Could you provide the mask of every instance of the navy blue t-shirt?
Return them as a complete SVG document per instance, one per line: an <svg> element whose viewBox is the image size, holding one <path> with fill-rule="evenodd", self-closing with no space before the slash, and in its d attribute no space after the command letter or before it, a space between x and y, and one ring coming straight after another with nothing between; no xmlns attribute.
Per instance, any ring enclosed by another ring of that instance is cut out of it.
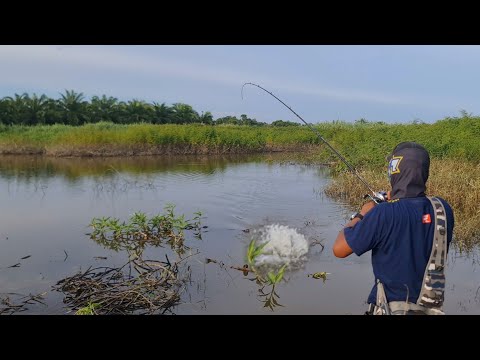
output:
<svg viewBox="0 0 480 360"><path fill-rule="evenodd" d="M407 296L407 286L409 302L416 303L420 292L424 274L431 252L434 233L434 216L432 204L425 196L415 198L405 198L379 204L369 211L362 220L356 223L354 227L344 229L345 239L355 254L359 256L372 249L372 265L375 278L383 283L388 301L405 301ZM439 198L444 205L447 217L447 241L450 246L454 224L454 219L452 209L444 199ZM376 304L376 287L375 284L368 298L368 303ZM425 214L430 214L431 223L423 223L423 218Z"/></svg>

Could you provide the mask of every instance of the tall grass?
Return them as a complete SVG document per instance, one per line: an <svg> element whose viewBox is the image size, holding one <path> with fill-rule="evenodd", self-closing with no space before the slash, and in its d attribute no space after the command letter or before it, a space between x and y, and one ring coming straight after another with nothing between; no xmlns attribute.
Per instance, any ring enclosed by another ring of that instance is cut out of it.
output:
<svg viewBox="0 0 480 360"><path fill-rule="evenodd" d="M385 158L400 141L416 141L426 146L432 158L454 158L472 161L480 161L480 117L463 117L461 118L447 118L432 124L404 124L358 123L354 124L338 123L321 124L318 129L329 142L356 166L378 167L384 164Z"/></svg>
<svg viewBox="0 0 480 360"><path fill-rule="evenodd" d="M240 126L209 126L193 124L189 125L163 125L143 124L121 125L109 123L98 123L75 127L64 125L26 127L22 126L4 126L0 128L0 152L5 154L10 153L41 153L51 155L119 155L155 154L168 153L230 153L255 152L273 150L282 150L287 148L317 144L319 140L307 129L301 129L293 132L288 128L271 127L263 128Z"/></svg>
<svg viewBox="0 0 480 360"><path fill-rule="evenodd" d="M182 125L167 125L137 124L125 125L102 122L76 127L65 125L39 126L0 126L0 153L35 153L53 155L138 155L176 153L187 154L236 153L257 152L305 149L323 143L306 126L290 127L275 127L271 126L257 127L224 125L214 126L196 124ZM323 123L316 125L321 134L355 166L366 167L374 167L383 165L385 157L395 145L402 141L416 141L422 143L434 158L453 158L471 161L480 161L480 118L464 116L460 118L448 118L432 124L406 124L358 123L352 124L341 122ZM326 159L338 161L326 147L322 145L319 155Z"/></svg>

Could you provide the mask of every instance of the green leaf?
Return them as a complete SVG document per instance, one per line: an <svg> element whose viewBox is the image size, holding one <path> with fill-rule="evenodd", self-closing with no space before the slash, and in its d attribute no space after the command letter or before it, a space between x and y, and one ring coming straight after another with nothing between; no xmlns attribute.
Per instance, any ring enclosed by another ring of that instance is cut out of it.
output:
<svg viewBox="0 0 480 360"><path fill-rule="evenodd" d="M248 249L247 250L247 262L250 264L252 264L254 260L254 256L253 254L255 246L255 240L252 240L249 245Z"/></svg>
<svg viewBox="0 0 480 360"><path fill-rule="evenodd" d="M284 275L285 267L286 269L286 264L282 266L278 272L276 276L276 283L280 282L282 279Z"/></svg>
<svg viewBox="0 0 480 360"><path fill-rule="evenodd" d="M261 254L263 249L268 243L269 242L266 242L262 244L257 247L256 246L255 252L254 250L255 255L259 255Z"/></svg>
<svg viewBox="0 0 480 360"><path fill-rule="evenodd" d="M271 272L270 271L267 275L268 279L269 280L271 284L275 284L276 282L276 276Z"/></svg>

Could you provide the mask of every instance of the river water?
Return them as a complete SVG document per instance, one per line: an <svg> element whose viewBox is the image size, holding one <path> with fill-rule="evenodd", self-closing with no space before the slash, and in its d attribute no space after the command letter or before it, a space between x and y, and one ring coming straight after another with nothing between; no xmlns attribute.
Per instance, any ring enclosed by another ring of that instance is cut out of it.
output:
<svg viewBox="0 0 480 360"><path fill-rule="evenodd" d="M100 158L55 158L28 156L6 156L0 158L0 297L12 293L25 295L46 292L45 303L28 305L22 314L64 314L69 311L63 302L64 294L51 289L59 280L91 266L115 266L125 261L125 254L106 249L90 239L88 225L93 217L115 217L125 220L137 210L152 216L161 212L168 202L176 205L175 212L192 218L195 211L202 211L203 239L190 239L189 245L199 253L189 258L191 277L187 291L182 294L181 303L171 310L176 314L362 314L365 310L367 297L373 282L369 252L360 257L353 255L346 259L336 259L332 253L333 241L350 214L346 205L328 198L323 191L330 180L328 168L278 162L274 155L251 155L245 156ZM245 262L246 248L256 231L273 224L287 226L305 237L309 244L309 251L302 265L286 273L285 280L275 287L280 306L265 308L259 293L259 286L245 277L242 272L205 261L208 257L226 265L242 266ZM445 310L447 314L480 314L480 299L477 253L460 254L452 249L448 259ZM325 281L307 276L322 271L330 273ZM163 258L162 249L155 249L151 253Z"/></svg>

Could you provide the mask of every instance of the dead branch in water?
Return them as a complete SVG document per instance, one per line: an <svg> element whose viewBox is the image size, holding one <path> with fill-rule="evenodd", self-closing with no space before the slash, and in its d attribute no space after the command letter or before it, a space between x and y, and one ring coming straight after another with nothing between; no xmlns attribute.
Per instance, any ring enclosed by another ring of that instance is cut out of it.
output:
<svg viewBox="0 0 480 360"><path fill-rule="evenodd" d="M251 268L248 268L248 266L246 263L243 267L233 266L228 266L229 268L241 271L246 275L250 272L254 272L255 271ZM226 265L222 262L214 259L208 258L206 258L206 263L213 263L217 264L221 267L226 267Z"/></svg>
<svg viewBox="0 0 480 360"><path fill-rule="evenodd" d="M325 247L320 241L316 240L314 241L310 244L310 247L312 247L316 245L320 245L322 247L322 251L323 251Z"/></svg>
<svg viewBox="0 0 480 360"><path fill-rule="evenodd" d="M84 308L90 307L94 308L96 314L163 314L180 300L179 292L181 281L178 276L178 265L160 261L135 259L130 261L118 268L104 267L90 268L85 271L66 278L59 281L53 289L66 293L64 301L72 310L77 311ZM131 267L136 271L133 276ZM129 271L124 270L129 267Z"/></svg>
<svg viewBox="0 0 480 360"><path fill-rule="evenodd" d="M43 301L44 296L48 293L44 292L36 295L30 294L25 296L25 295L14 293L8 293L5 297L0 299L0 315L10 315L21 312L27 311L28 309L27 305L32 305L38 303L47 306ZM9 297L12 296L19 297L16 302Z"/></svg>

